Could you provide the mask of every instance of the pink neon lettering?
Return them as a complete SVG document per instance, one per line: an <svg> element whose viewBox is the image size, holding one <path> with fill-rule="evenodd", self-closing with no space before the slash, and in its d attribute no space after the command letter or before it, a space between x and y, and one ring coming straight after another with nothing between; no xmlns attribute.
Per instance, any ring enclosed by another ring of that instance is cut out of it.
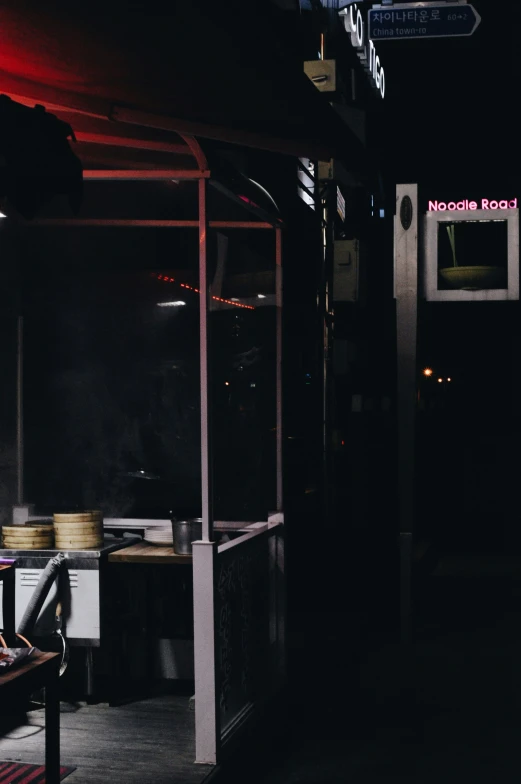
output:
<svg viewBox="0 0 521 784"><path fill-rule="evenodd" d="M475 201L461 200L456 203L452 201L448 203L428 200L428 211L446 211L444 210L455 211L474 210L478 209L478 203ZM500 201L485 199L481 199L481 209L493 210L500 209L517 209L519 199L515 198L509 201L505 200Z"/></svg>

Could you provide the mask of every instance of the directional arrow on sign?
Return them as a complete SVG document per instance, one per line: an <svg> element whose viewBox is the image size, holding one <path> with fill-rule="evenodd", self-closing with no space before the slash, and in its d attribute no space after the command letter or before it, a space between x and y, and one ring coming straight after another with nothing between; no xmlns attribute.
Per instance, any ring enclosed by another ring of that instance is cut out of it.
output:
<svg viewBox="0 0 521 784"><path fill-rule="evenodd" d="M465 36L471 36L480 24L481 18L473 6L467 3L440 3L419 2L374 7L368 11L369 38L375 41L387 41L420 38L439 38Z"/></svg>

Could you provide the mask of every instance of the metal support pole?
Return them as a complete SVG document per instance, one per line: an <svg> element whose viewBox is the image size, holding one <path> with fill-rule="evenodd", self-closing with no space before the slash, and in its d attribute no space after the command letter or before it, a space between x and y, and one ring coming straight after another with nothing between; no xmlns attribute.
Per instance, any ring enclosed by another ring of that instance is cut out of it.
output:
<svg viewBox="0 0 521 784"><path fill-rule="evenodd" d="M195 729L196 763L217 764L220 750L220 731L218 647L216 609L216 569L217 543L203 541L193 543L193 596L194 618L194 667L195 689Z"/></svg>
<svg viewBox="0 0 521 784"><path fill-rule="evenodd" d="M209 325L208 321L209 305L209 282L207 278L207 245L206 180L201 178L198 185L199 229L199 273L200 307L199 317L200 333L200 367L201 443L202 519L202 540L207 542L213 539L212 469L210 388L211 378L209 356Z"/></svg>
<svg viewBox="0 0 521 784"><path fill-rule="evenodd" d="M59 784L60 778L60 710L59 687L59 668L57 662L53 666L53 670L45 686L45 781L49 784Z"/></svg>
<svg viewBox="0 0 521 784"><path fill-rule="evenodd" d="M93 698L94 692L94 669L93 650L92 646L87 646L85 650L85 660L86 664L85 677L85 686L87 701Z"/></svg>
<svg viewBox="0 0 521 784"><path fill-rule="evenodd" d="M282 267L282 236L281 229L275 229L276 251L276 277L275 282L276 292L276 459L277 481L276 487L277 499L277 511L283 511L283 435L282 412L282 380L283 326L282 322L283 292Z"/></svg>
<svg viewBox="0 0 521 784"><path fill-rule="evenodd" d="M322 460L323 474L323 508L326 525L330 522L331 502L331 471L330 438L330 325L331 282L331 264L333 245L330 222L330 189L326 187L322 200L322 225L323 259L321 286L318 299L319 305L322 353L322 448L323 456Z"/></svg>
<svg viewBox="0 0 521 784"><path fill-rule="evenodd" d="M18 316L17 333L17 416L16 420L17 426L16 442L17 444L17 505L21 506L23 504L24 488L24 448L23 425L23 316Z"/></svg>

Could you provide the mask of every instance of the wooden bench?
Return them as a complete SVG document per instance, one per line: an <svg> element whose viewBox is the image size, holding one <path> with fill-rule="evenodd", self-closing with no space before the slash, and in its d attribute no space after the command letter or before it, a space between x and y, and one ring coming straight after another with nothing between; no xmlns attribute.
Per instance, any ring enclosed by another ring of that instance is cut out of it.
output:
<svg viewBox="0 0 521 784"><path fill-rule="evenodd" d="M60 657L59 653L35 653L21 664L7 670L4 674L0 675L0 710L7 714L34 692L42 688L45 688L45 752L46 784L59 784L60 778L60 719L58 685Z"/></svg>
<svg viewBox="0 0 521 784"><path fill-rule="evenodd" d="M46 784L60 784L60 720L58 687L59 669L61 657L58 653L35 653L20 665L12 667L4 672L0 671L0 714L9 715L15 713L17 707L33 693L42 688L45 688L45 750ZM0 579L3 583L3 608L4 628L10 630L14 629L14 566L2 564L0 568Z"/></svg>

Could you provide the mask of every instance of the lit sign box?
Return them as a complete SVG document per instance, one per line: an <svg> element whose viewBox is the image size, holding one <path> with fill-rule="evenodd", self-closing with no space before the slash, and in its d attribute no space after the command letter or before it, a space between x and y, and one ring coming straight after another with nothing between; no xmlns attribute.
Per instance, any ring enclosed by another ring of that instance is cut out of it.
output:
<svg viewBox="0 0 521 784"><path fill-rule="evenodd" d="M424 246L423 285L425 298L429 301L476 301L519 300L519 212L517 208L517 199L499 201L483 199L478 203L473 201L447 202L429 201L429 208L424 218Z"/></svg>
<svg viewBox="0 0 521 784"><path fill-rule="evenodd" d="M307 158L298 158L298 169L297 174L299 183L298 190L298 195L311 209L315 210L316 188L316 168L314 162Z"/></svg>
<svg viewBox="0 0 521 784"><path fill-rule="evenodd" d="M373 41L367 37L367 29L362 14L356 3L352 3L339 12L346 31L350 34L352 44L356 51L358 56L364 67L369 73L371 82L383 99L385 95L385 74L378 55L376 53Z"/></svg>

